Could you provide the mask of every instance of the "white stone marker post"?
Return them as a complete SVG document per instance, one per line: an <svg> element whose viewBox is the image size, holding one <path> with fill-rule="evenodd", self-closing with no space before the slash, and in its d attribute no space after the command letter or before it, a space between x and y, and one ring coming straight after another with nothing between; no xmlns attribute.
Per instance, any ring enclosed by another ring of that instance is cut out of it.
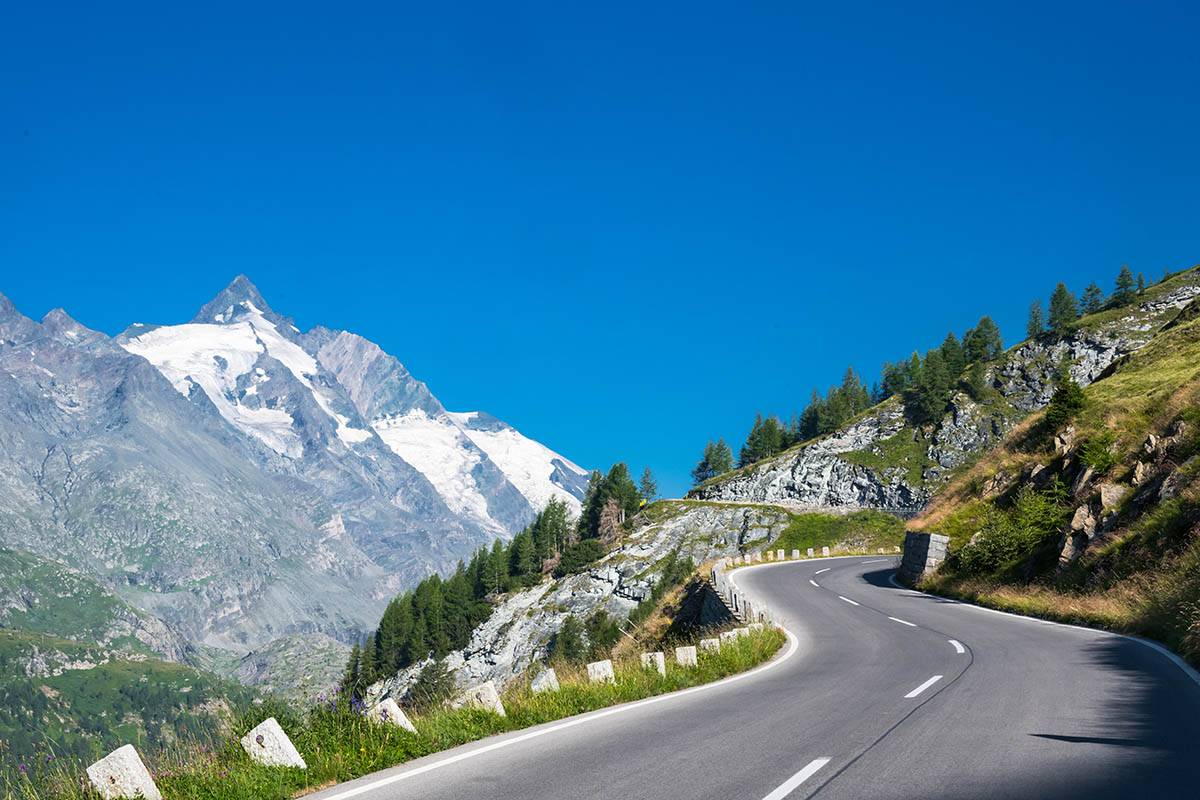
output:
<svg viewBox="0 0 1200 800"><path fill-rule="evenodd" d="M498 690L493 682L489 680L481 684L469 688L451 703L452 708L472 707L491 712L504 717L506 713L501 701Z"/></svg>
<svg viewBox="0 0 1200 800"><path fill-rule="evenodd" d="M830 555L830 550L828 546L823 546L822 549L822 556L827 557Z"/></svg>
<svg viewBox="0 0 1200 800"><path fill-rule="evenodd" d="M810 547L808 548L807 549L807 557L811 558L814 557L814 548Z"/></svg>
<svg viewBox="0 0 1200 800"><path fill-rule="evenodd" d="M539 694L547 692L557 692L560 687L554 668L549 668L536 677L531 684L531 689L535 694Z"/></svg>
<svg viewBox="0 0 1200 800"><path fill-rule="evenodd" d="M774 555L773 551L767 551L766 557L767 561L773 561L774 559Z"/></svg>
<svg viewBox="0 0 1200 800"><path fill-rule="evenodd" d="M280 766L307 769L306 763L275 718L271 717L261 723L244 736L240 741L243 748L252 759L266 766Z"/></svg>
<svg viewBox="0 0 1200 800"><path fill-rule="evenodd" d="M721 646L721 640L717 638L706 638L700 640L699 645L701 651L719 651Z"/></svg>
<svg viewBox="0 0 1200 800"><path fill-rule="evenodd" d="M415 734L417 730L394 699L389 697L376 705L368 716L374 722L396 726Z"/></svg>
<svg viewBox="0 0 1200 800"><path fill-rule="evenodd" d="M661 676L666 677L665 657L663 652L647 652L640 655L642 667L647 669L652 668L656 670Z"/></svg>
<svg viewBox="0 0 1200 800"><path fill-rule="evenodd" d="M678 665L694 667L698 665L697 650L696 646L681 646L676 648L675 653L676 660Z"/></svg>
<svg viewBox="0 0 1200 800"><path fill-rule="evenodd" d="M604 683L615 684L615 676L612 661L608 658L600 661L589 663L587 665L587 671L590 683Z"/></svg>
<svg viewBox="0 0 1200 800"><path fill-rule="evenodd" d="M735 642L739 635L736 629L727 631L721 632L719 637L721 645L727 642L731 643Z"/></svg>
<svg viewBox="0 0 1200 800"><path fill-rule="evenodd" d="M90 781L97 792L105 800L122 800L126 798L144 798L144 800L162 800L162 796L153 781L152 777L142 761L133 745L127 744L115 750L105 757L87 767L86 772Z"/></svg>
<svg viewBox="0 0 1200 800"><path fill-rule="evenodd" d="M792 552L792 556L791 554L792 559L798 559L801 557L799 549L793 549Z"/></svg>

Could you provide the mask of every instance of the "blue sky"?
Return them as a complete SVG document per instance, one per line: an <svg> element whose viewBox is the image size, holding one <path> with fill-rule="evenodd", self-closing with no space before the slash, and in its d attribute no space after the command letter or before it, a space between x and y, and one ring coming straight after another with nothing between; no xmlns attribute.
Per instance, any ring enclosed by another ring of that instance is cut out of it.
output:
<svg viewBox="0 0 1200 800"><path fill-rule="evenodd" d="M587 12L568 4L307 5L288 2L164 9L118 5L10 7L0 34L0 290L31 316L61 305L86 324L114 334L132 322L182 322L240 271L250 275L274 307L306 328L319 323L363 333L397 356L452 409L487 409L587 466L651 465L666 492L680 493L706 439L723 435L737 447L757 410L791 414L852 364L873 379L881 362L924 348L992 313L1010 342L1019 337L1028 305L1062 279L1078 290L1093 278L1108 288L1122 262L1153 277L1200 261L1200 62L1195 5L1182 4L605 4Z"/></svg>

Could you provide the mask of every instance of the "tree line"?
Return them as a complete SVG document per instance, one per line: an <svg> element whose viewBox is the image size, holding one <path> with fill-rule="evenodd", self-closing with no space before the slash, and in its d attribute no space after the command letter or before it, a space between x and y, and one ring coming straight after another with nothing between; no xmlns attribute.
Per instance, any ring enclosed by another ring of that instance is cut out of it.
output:
<svg viewBox="0 0 1200 800"><path fill-rule="evenodd" d="M1146 291L1146 281L1142 272L1135 277L1127 264L1120 270L1114 282L1114 291L1106 298L1100 287L1092 282L1084 290L1080 299L1060 281L1051 294L1048 306L1048 314L1044 314L1041 300L1035 301L1030 306L1026 329L1027 338L1033 339L1047 332L1061 334L1069 331L1081 315L1097 313L1106 309L1126 307L1132 304Z"/></svg>
<svg viewBox="0 0 1200 800"><path fill-rule="evenodd" d="M531 523L506 543L498 539L490 545L477 549L468 563L460 561L449 578L434 574L392 600L385 609L377 629L352 648L340 688L350 697L359 697L368 685L428 658L439 661L450 652L466 646L474 629L489 618L494 601L503 593L535 585L551 573L557 577L580 572L605 553L643 503L653 500L658 488L648 467L643 473L640 485L635 485L625 464L617 463L605 475L595 470L591 475L578 520L571 520L566 502L553 498Z"/></svg>
<svg viewBox="0 0 1200 800"><path fill-rule="evenodd" d="M907 417L915 424L922 425L940 421L955 390L963 390L979 401L987 393L986 366L1001 356L1004 350L1000 329L988 315L959 337L950 331L939 347L900 361L883 363L880 382L869 389L852 367L847 369L840 384L832 387L823 395L815 389L803 411L785 424L778 416L757 414L735 463L732 450L723 439L706 443L703 456L691 473L696 486L738 467L743 467L767 459L797 444L837 430L870 407L892 396L900 396ZM1115 279L1113 292L1107 296L1093 281L1078 298L1060 281L1050 295L1047 314L1040 300L1031 304L1026 332L1028 338L1035 338L1048 332L1061 335L1069 331L1082 315L1130 305L1145 291L1146 281L1141 272L1135 276L1128 266L1123 266Z"/></svg>

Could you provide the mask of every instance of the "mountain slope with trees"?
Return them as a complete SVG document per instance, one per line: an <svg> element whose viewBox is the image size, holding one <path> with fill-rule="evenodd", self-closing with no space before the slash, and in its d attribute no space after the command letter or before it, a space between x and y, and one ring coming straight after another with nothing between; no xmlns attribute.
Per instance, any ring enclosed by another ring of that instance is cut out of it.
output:
<svg viewBox="0 0 1200 800"><path fill-rule="evenodd" d="M1044 329L1040 302L1031 305L1027 339L1005 352L999 331L988 316L960 338L950 333L939 347L899 362L883 365L881 386L870 394L876 405L853 414L856 401L862 403L861 380L849 369L842 384L823 396L816 395L783 439L783 450L759 459L762 422L757 422L742 452L748 456L742 466L720 474L707 469L708 451L694 475L698 485L688 496L711 500L777 502L813 507L864 507L914 513L922 509L937 488L996 443L1024 417L1049 403L1060 363L1066 361L1072 379L1082 387L1092 382L1117 360L1137 351L1200 291L1200 272L1195 268L1166 276L1152 287L1133 279L1127 268L1119 272L1111 297L1099 301L1100 310L1080 318L1076 299L1065 286L1057 285L1051 295L1050 329ZM821 416L832 408L838 426L822 432Z"/></svg>

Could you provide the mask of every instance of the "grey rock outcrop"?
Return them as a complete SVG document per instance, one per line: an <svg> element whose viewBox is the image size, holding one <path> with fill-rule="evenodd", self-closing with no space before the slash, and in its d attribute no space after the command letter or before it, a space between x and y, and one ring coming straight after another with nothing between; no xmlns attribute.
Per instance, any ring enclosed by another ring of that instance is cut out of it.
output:
<svg viewBox="0 0 1200 800"><path fill-rule="evenodd" d="M657 563L674 551L698 564L720 556L737 554L744 545L775 540L789 524L788 512L768 506L735 507L693 502L670 503L660 519L639 518L637 528L615 549L585 572L508 595L473 632L466 648L450 653L444 661L461 687L489 680L502 687L545 657L551 640L568 615L584 620L599 610L622 619L651 592L658 578ZM368 697L372 702L387 696L403 698L424 665L415 664L369 688Z"/></svg>
<svg viewBox="0 0 1200 800"><path fill-rule="evenodd" d="M1045 406L1052 396L1059 364L1067 360L1072 378L1083 387L1103 376L1115 363L1144 346L1160 328L1200 295L1200 274L1192 273L1186 283L1130 308L1124 316L1089 327L1081 327L1064 336L1043 336L1024 342L987 367L984 376L985 385L994 392L985 403L960 390L951 397L948 411L936 425L915 429L906 420L899 398L890 398L840 430L694 489L689 496L710 500L772 502L819 509L842 508L871 508L914 513L924 506L949 472L967 463L1005 436L1024 416ZM914 447L895 448L896 437L910 437L925 450L923 462L888 465L899 449L911 456Z"/></svg>

